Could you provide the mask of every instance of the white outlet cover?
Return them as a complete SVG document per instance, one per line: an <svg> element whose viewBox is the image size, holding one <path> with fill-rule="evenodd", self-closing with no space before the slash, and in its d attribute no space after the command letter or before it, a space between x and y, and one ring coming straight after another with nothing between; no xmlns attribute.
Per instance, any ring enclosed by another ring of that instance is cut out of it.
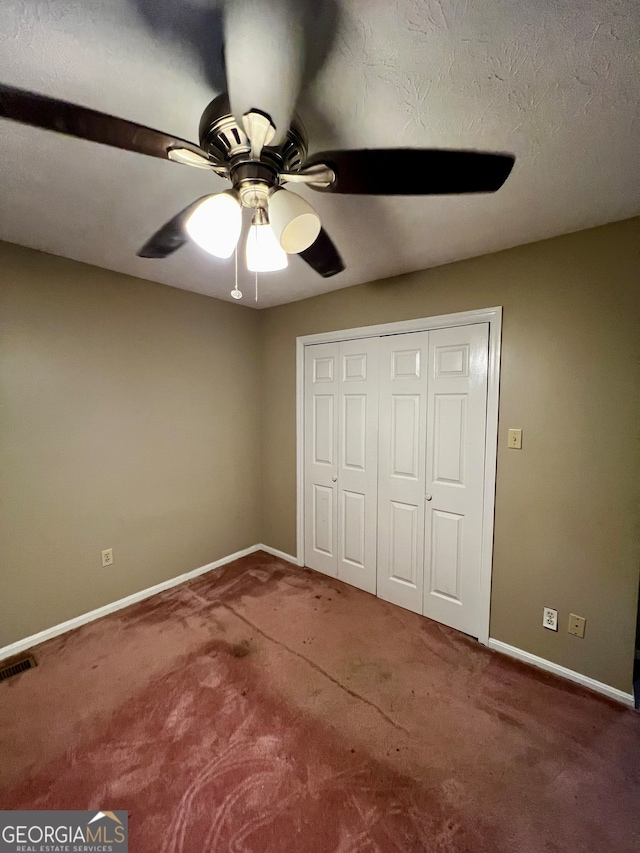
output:
<svg viewBox="0 0 640 853"><path fill-rule="evenodd" d="M558 629L557 610L550 608L545 607L543 610L543 627L544 627L550 630L557 631Z"/></svg>

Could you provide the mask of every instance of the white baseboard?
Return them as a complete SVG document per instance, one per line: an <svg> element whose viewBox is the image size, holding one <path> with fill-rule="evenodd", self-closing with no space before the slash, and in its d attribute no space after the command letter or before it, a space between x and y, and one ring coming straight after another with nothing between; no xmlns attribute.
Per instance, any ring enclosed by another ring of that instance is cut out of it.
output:
<svg viewBox="0 0 640 853"><path fill-rule="evenodd" d="M490 638L488 644L489 648L503 653L509 656L579 684L587 688L602 694L627 706L634 707L634 694L624 692L618 689L535 655L497 640Z"/></svg>
<svg viewBox="0 0 640 853"><path fill-rule="evenodd" d="M180 575L91 611L13 643L0 649L0 660L19 654L45 641L126 607L220 567L240 558L260 550L272 552L265 546L257 544L229 555L206 565ZM287 559L286 555L282 555L283 559Z"/></svg>
<svg viewBox="0 0 640 853"><path fill-rule="evenodd" d="M264 551L269 554L277 557L291 563L295 565L300 565L297 558L291 555L267 545L263 544L258 544L255 549Z"/></svg>

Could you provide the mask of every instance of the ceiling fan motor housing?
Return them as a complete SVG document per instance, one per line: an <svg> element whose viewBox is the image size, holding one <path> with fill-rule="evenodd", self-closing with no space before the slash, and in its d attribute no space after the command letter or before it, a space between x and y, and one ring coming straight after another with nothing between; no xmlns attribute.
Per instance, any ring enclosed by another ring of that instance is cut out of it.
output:
<svg viewBox="0 0 640 853"><path fill-rule="evenodd" d="M269 196L278 185L278 173L270 164L254 161L241 161L230 166L229 176L234 188L239 195L242 206L250 208L267 208Z"/></svg>
<svg viewBox="0 0 640 853"><path fill-rule="evenodd" d="M250 141L242 126L231 113L228 95L223 93L212 101L205 109L200 122L199 133L200 145L203 150L227 169L227 174L245 207L265 207L270 193L279 185L279 172L297 172L307 158L307 136L302 124L296 116L279 146L264 146L259 161L252 158Z"/></svg>

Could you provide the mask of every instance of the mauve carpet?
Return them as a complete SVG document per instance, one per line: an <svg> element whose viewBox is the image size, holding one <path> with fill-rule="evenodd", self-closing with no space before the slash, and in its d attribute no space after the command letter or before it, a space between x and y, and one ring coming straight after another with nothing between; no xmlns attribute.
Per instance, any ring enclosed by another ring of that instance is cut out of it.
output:
<svg viewBox="0 0 640 853"><path fill-rule="evenodd" d="M628 852L640 850L640 717L633 711L488 650L463 635L311 571L298 569L260 552L37 647L38 668L0 684L2 807L6 809L125 809L129 811L130 853L377 853L420 851L471 853Z"/></svg>

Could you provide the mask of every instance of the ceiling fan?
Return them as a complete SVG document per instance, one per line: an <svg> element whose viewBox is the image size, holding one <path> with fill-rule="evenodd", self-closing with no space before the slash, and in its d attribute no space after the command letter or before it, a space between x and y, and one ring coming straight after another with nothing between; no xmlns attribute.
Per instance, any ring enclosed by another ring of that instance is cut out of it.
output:
<svg viewBox="0 0 640 853"><path fill-rule="evenodd" d="M160 228L137 253L143 258L166 258L190 239L217 257L230 257L236 248L241 234L243 207L254 211L246 248L247 267L259 271L285 268L288 254L297 254L322 277L330 277L345 269L339 253L310 204L301 195L284 188L288 184L302 183L322 193L407 196L495 192L508 178L515 160L512 154L458 150L394 148L325 151L308 156L306 132L295 114L285 132L276 137L276 129L269 113L254 107L235 118L227 93L219 95L204 109L199 126L199 145L98 111L8 85L0 84L0 117L44 129L210 171L230 181L230 190L200 197ZM236 285L234 296L241 297Z"/></svg>

